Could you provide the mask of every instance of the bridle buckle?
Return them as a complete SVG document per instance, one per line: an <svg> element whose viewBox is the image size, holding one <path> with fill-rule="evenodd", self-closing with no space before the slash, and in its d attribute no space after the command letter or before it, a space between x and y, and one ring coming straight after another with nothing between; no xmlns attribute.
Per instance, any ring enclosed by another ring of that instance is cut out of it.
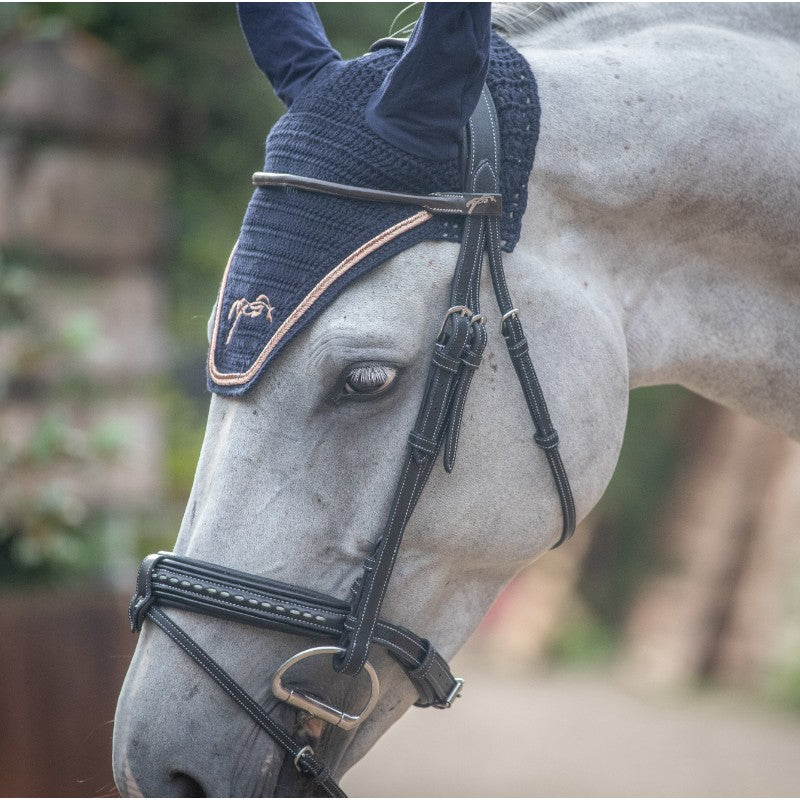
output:
<svg viewBox="0 0 800 800"><path fill-rule="evenodd" d="M500 324L500 332L501 336L506 337L505 330L505 325L508 319L513 318L519 318L519 308L513 308L501 316Z"/></svg>
<svg viewBox="0 0 800 800"><path fill-rule="evenodd" d="M445 315L439 332L436 338L438 342L443 335L447 322L452 315L457 314L466 318L473 318L473 313L471 309L465 306L455 306L448 309Z"/></svg>
<svg viewBox="0 0 800 800"><path fill-rule="evenodd" d="M306 754L313 756L315 751L308 745L306 745L298 751L293 760L295 768L300 772L303 772L299 764L299 760Z"/></svg>
<svg viewBox="0 0 800 800"><path fill-rule="evenodd" d="M436 708L443 709L447 709L452 706L456 699L460 698L462 695L461 691L465 681L461 678L455 678L454 686L448 694L444 701L436 704Z"/></svg>

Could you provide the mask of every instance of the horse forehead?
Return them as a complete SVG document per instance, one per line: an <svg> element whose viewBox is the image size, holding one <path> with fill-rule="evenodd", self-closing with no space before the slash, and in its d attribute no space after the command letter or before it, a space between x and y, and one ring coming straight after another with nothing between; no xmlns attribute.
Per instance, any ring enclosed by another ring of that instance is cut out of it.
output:
<svg viewBox="0 0 800 800"><path fill-rule="evenodd" d="M296 368L298 359L305 362L309 354L336 343L353 345L395 347L399 350L417 349L422 334L439 322L458 252L458 245L447 242L423 242L393 257L348 288L298 338L293 348L288 349L284 363L289 370Z"/></svg>

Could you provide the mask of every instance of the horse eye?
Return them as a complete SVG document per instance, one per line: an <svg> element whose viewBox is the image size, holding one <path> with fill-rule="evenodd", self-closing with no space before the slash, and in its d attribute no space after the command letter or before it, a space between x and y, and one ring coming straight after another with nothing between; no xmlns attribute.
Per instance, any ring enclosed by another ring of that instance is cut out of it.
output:
<svg viewBox="0 0 800 800"><path fill-rule="evenodd" d="M387 391L393 384L397 376L397 368L382 364L368 363L353 366L344 374L340 398L370 399Z"/></svg>

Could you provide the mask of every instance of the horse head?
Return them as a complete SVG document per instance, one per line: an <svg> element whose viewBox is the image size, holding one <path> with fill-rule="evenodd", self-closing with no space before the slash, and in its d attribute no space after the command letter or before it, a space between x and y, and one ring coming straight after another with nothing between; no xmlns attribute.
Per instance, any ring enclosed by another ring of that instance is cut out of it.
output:
<svg viewBox="0 0 800 800"><path fill-rule="evenodd" d="M115 769L121 792L167 795L301 795L321 788L307 780L306 753L339 777L419 696L427 674L457 652L512 574L552 546L597 502L611 475L622 439L628 387L625 340L601 293L583 292L534 260L532 223L521 221L539 120L534 79L523 59L497 36L490 47L488 11L481 3L427 8L405 49L390 41L360 59L344 63L327 43L317 19L303 4L281 10L282 21L248 36L258 60L289 109L268 138L266 165L229 263L210 325L208 374L212 397L206 435L173 562L167 556L145 563L132 615L142 634L120 699L115 732ZM497 157L489 183L462 187L461 129L479 105L485 80L497 101L500 139L484 145ZM517 307L491 307L494 271L481 273L485 245L498 259L501 246ZM516 373L505 343L517 359L530 349L559 436L530 418L539 396L525 367ZM395 523L403 537L379 586L380 538ZM209 679L202 652L212 654L236 686ZM356 602L367 583L380 598L373 616ZM573 489L575 506L552 460L557 443ZM457 683L433 695L428 704L446 705L456 697ZM395 198L362 198L353 188L395 192ZM294 655L316 645L332 648L287 665ZM172 623L145 616L164 601ZM271 735L252 718L261 712L279 729ZM488 216L498 193L505 203L502 219ZM366 707L371 712L361 724L341 725ZM266 626L247 625L248 614L270 619ZM364 654L351 652L363 626ZM275 59L262 61L261 35ZM308 36L291 27L294 13ZM345 637L330 636L334 620ZM461 279L463 303L453 304ZM461 335L458 352L444 352ZM463 246L471 234L481 248ZM461 210L440 213L445 202ZM486 302L478 314L478 287Z"/></svg>

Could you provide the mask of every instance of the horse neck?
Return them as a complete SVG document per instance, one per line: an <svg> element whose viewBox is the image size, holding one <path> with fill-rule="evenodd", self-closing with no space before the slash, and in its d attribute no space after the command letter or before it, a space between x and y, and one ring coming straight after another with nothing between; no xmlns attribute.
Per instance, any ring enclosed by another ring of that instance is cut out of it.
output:
<svg viewBox="0 0 800 800"><path fill-rule="evenodd" d="M542 108L541 135L531 184L525 236L536 245L536 258L568 276L575 288L616 317L625 334L631 387L676 382L797 436L800 432L795 400L800 387L800 276L797 271L800 141L797 131L800 94L795 74L800 51L797 44L773 34L774 20L751 34L672 16L657 27L643 27L638 12L607 36L591 32L592 15L580 15L581 37L562 20L562 40L572 45L521 47L537 77ZM598 28L607 27L610 11L596 17ZM745 55L750 68L740 70Z"/></svg>

